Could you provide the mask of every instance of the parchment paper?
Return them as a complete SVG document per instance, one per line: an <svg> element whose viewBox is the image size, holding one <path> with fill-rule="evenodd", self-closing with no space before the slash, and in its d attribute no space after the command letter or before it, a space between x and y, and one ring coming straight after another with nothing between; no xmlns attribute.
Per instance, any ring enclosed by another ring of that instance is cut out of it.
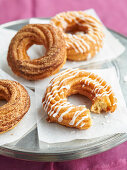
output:
<svg viewBox="0 0 127 170"><path fill-rule="evenodd" d="M47 114L42 108L42 104L41 102L45 92L45 88L50 80L52 78L48 78L44 83L37 85L35 89L36 99L37 119L37 126L39 139L40 143L41 141L49 143L52 143L65 142L77 139L90 139L107 135L118 133L123 133L127 132L127 111L126 106L121 90L117 76L114 68L108 68L110 69L90 70L91 71L100 76L104 79L110 84L111 84L112 88L115 93L118 100L117 108L115 112L113 113L101 114L97 114L91 113L92 119L92 126L87 130L80 130L73 128L65 127L61 125L54 123L50 123L46 122ZM71 97L69 97L69 101L74 104L77 105L81 105L85 104L88 108L90 108L91 102L87 98L80 95L74 95Z"/></svg>

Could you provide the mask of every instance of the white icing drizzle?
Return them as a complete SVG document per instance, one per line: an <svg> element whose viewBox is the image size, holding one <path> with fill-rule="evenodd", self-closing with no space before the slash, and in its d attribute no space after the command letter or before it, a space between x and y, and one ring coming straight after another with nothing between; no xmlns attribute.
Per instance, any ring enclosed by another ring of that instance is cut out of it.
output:
<svg viewBox="0 0 127 170"><path fill-rule="evenodd" d="M69 107L66 111L61 114L61 115L58 119L59 122L62 122L63 118L63 116L71 111L74 107Z"/></svg>
<svg viewBox="0 0 127 170"><path fill-rule="evenodd" d="M57 20L60 21L60 22L64 28L66 28L68 24L63 18L62 16L58 15L57 16Z"/></svg>
<svg viewBox="0 0 127 170"><path fill-rule="evenodd" d="M77 70L77 72L74 74L74 72L72 73L72 76L69 77L67 77L60 82L60 86L64 81L76 77L79 74L80 70ZM74 75L73 74L74 74Z"/></svg>
<svg viewBox="0 0 127 170"><path fill-rule="evenodd" d="M73 19L74 20L75 20L75 16L71 15L73 14L69 12L67 12L67 15L63 15L68 17L66 18L68 18L71 23Z"/></svg>
<svg viewBox="0 0 127 170"><path fill-rule="evenodd" d="M44 108L47 111L49 103L50 104L51 100L53 100L56 96L57 95L57 92L60 92L62 89L66 89L69 90L70 89L70 86L69 85L63 86L59 90L55 90L53 91L52 95L50 95L51 94L51 92L47 93L47 96L46 97L48 97L48 100L45 100L45 102L43 102L44 105L46 103L46 105L44 106ZM52 89L53 90L55 86ZM59 87L59 86L56 86L56 87ZM55 94L55 97L54 94ZM56 93L56 94L55 93ZM54 96L54 97L53 96ZM46 106L47 106L47 107Z"/></svg>
<svg viewBox="0 0 127 170"><path fill-rule="evenodd" d="M90 59L92 57L90 52L87 57L87 59Z"/></svg>
<svg viewBox="0 0 127 170"><path fill-rule="evenodd" d="M77 38L77 40L72 36L74 35L68 34L68 37L72 44L73 43L75 46L74 50L76 48L79 52L83 53L84 51L83 45L81 43Z"/></svg>
<svg viewBox="0 0 127 170"><path fill-rule="evenodd" d="M97 97L105 95L109 96L112 94L112 90L109 84L108 84L101 78L97 76L95 79L95 74L91 72L87 74L83 75L81 74L88 72L84 70L74 69L68 69L59 74L54 78L50 81L51 90L46 94L45 99L43 103L44 110L46 111L48 110L48 115L53 117L55 118L58 114L58 121L61 122L63 121L63 117L74 109L75 107L74 105L69 103L66 98L61 98L58 100L57 101L55 97L65 93L66 92L62 90L64 89L68 90L71 88L69 84L65 85L65 81L68 80L71 82L72 79L78 76L79 73L82 77L83 78L79 81L82 82L83 82L82 88L86 86L84 85L90 85L90 83L94 84L94 87L92 91L93 92L95 93L95 97ZM69 123L69 125L74 125L77 118L84 112L84 114L87 109L86 107L79 111L75 111L72 118ZM81 127L85 126L86 122L82 122L86 119L89 118L89 114L86 114L86 115L82 117L77 121L75 126L77 126L81 123L80 127ZM112 106L116 105L117 103L115 102ZM100 92L101 89L104 89L102 94L102 91ZM63 76L65 76L65 78L60 78ZM117 97L113 96L115 100L115 98ZM50 109L49 111L48 109L49 107ZM59 77L59 81L58 79ZM78 107L80 107L79 105Z"/></svg>
<svg viewBox="0 0 127 170"><path fill-rule="evenodd" d="M82 123L80 127L82 127L87 123L83 122L85 123Z"/></svg>
<svg viewBox="0 0 127 170"><path fill-rule="evenodd" d="M106 91L107 89L110 85L106 83L103 87L102 85L104 81L105 80L101 79L99 81L95 81L100 78L99 77L95 77L97 78L93 80L94 79L89 79L90 75L94 74L92 72L89 76L88 75L86 80L85 78L85 83L86 85L87 83L88 87L91 81L94 85L94 89L93 87L92 94L94 92L95 94L96 92L95 97L104 96L104 95L109 96L112 94L112 90L110 87L110 91ZM105 89L105 91L103 93L99 94L99 93L101 89ZM95 87L98 86L98 88Z"/></svg>
<svg viewBox="0 0 127 170"><path fill-rule="evenodd" d="M64 104L59 102L63 101L65 100L61 99L60 100L56 102L52 105L51 104L51 108L48 113L50 116L55 112L53 110L51 109L59 103L62 104ZM56 106L54 109L55 111ZM52 111L53 111L53 112L52 113Z"/></svg>
<svg viewBox="0 0 127 170"><path fill-rule="evenodd" d="M89 118L88 114L84 116L76 123L76 127L77 126L83 121L88 118Z"/></svg>
<svg viewBox="0 0 127 170"><path fill-rule="evenodd" d="M95 44L96 44L96 41L88 34L83 35L86 37Z"/></svg>
<svg viewBox="0 0 127 170"><path fill-rule="evenodd" d="M75 35L72 36L76 38L74 39L77 39L81 41L84 45L85 46L86 46L88 50L90 50L90 46L87 44L85 40ZM83 45L82 46L83 48Z"/></svg>
<svg viewBox="0 0 127 170"><path fill-rule="evenodd" d="M72 125L74 125L76 118L80 115L87 110L86 108L81 111L76 111L75 114L74 114L72 119L69 124Z"/></svg>
<svg viewBox="0 0 127 170"><path fill-rule="evenodd" d="M68 69L59 74L53 79L52 78L52 82L51 83L57 79L58 78L59 78L65 75L69 74L74 71L78 71L80 69L72 69L74 70L70 69ZM57 84L57 83L58 82L54 83ZM53 84L49 84L51 85Z"/></svg>
<svg viewBox="0 0 127 170"><path fill-rule="evenodd" d="M75 51L77 53L83 53L87 51L89 52L91 48L91 47L87 41L88 39L95 44L98 44L100 46L101 43L104 36L103 33L103 26L94 19L89 15L85 15L85 12L79 11L75 11L71 12L64 12L60 14L56 15L56 20L58 20L61 24L64 30L68 25L68 22L71 23L73 22L77 24L88 28L88 33L86 34L79 34L70 36L68 33L68 35L64 34L65 37L69 39L69 40L66 41L66 47L68 48L72 47ZM85 22L84 23L80 23L81 20ZM84 37L88 38L85 40L82 38ZM91 57L87 57L88 60ZM97 51L94 52L97 53Z"/></svg>
<svg viewBox="0 0 127 170"><path fill-rule="evenodd" d="M54 114L53 113L53 117L57 117L55 116L58 115L60 110L63 108L65 108L69 106L71 106L71 104L67 102L62 103L63 106L59 105L57 106L58 108ZM67 109L64 113L66 114L67 113ZM75 108L73 107L68 107L71 108ZM62 112L61 116L63 114ZM68 110L69 110L69 109L68 108Z"/></svg>
<svg viewBox="0 0 127 170"><path fill-rule="evenodd" d="M52 114L54 118L57 114L58 114L61 109L69 106L72 106L72 104L70 104L70 103L65 101L65 102L59 104L59 102L56 103L56 106L54 103L55 108L54 106L54 109L49 111L49 115L51 116ZM56 110L56 113L54 115L55 110ZM64 101L64 100L63 99L63 101ZM57 111L56 109L57 108Z"/></svg>
<svg viewBox="0 0 127 170"><path fill-rule="evenodd" d="M69 45L66 46L71 47L76 51L74 52L78 53L79 52L77 48L74 46L73 42L69 42L68 40L67 44Z"/></svg>

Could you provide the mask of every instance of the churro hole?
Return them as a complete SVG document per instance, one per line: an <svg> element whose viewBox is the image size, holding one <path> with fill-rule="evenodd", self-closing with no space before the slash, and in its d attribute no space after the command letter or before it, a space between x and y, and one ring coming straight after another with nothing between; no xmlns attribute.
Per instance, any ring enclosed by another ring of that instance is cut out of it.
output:
<svg viewBox="0 0 127 170"><path fill-rule="evenodd" d="M79 94L75 94L71 95L67 98L70 103L76 105L76 106L83 105L81 106L86 106L86 108L90 109L92 105L92 101L87 97L83 95Z"/></svg>
<svg viewBox="0 0 127 170"><path fill-rule="evenodd" d="M34 44L27 50L27 55L29 56L31 60L37 59L45 55L46 51L46 49L44 45L40 45Z"/></svg>

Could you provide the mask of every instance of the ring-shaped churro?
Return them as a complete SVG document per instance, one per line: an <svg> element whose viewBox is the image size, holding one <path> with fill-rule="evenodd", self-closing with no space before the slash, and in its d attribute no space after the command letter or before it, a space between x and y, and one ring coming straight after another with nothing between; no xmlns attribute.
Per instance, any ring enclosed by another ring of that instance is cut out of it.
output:
<svg viewBox="0 0 127 170"><path fill-rule="evenodd" d="M27 112L29 110L30 104L30 98L26 90L22 85L17 82L8 80L5 80L1 79L0 82L0 100L5 100L8 102L2 106L0 106L0 133L3 133L15 127Z"/></svg>
<svg viewBox="0 0 127 170"><path fill-rule="evenodd" d="M90 110L84 105L76 106L67 101L67 97L73 94L77 94L77 93L85 96L89 98L92 102L91 111L95 113L99 113L103 111L108 112L114 112L117 106L117 100L113 92L111 87L107 82L97 75L93 73L78 69L69 69L63 72L62 72L52 79L46 91L46 93L43 99L43 105L44 109L48 114L48 118L49 122L56 122L62 125L64 125L70 127L74 127L80 129L86 129L90 127L91 125Z"/></svg>
<svg viewBox="0 0 127 170"><path fill-rule="evenodd" d="M65 43L62 32L60 30L49 24L29 24L25 26L20 30L18 32L14 37L11 42L9 47L7 59L8 63L12 70L15 74L24 78L28 80L36 80L41 79L45 77L47 77L58 72L65 62L66 60L66 52ZM46 51L45 55L37 59L35 59L31 60L27 53L28 48L29 48L34 44L41 45L45 45Z"/></svg>
<svg viewBox="0 0 127 170"><path fill-rule="evenodd" d="M65 40L66 41L67 55L67 59L72 60L79 61L84 60L88 60L92 58L98 53L100 49L103 45L104 34L103 31L103 27L99 20L90 15L89 15L82 11L74 11L70 12L66 12L60 13L51 19L51 24L56 26L57 27L62 31L63 31Z"/></svg>

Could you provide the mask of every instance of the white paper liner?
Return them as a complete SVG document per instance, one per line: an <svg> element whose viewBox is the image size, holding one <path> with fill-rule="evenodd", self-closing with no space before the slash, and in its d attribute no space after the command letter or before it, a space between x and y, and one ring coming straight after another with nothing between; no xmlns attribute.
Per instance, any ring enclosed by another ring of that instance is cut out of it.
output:
<svg viewBox="0 0 127 170"><path fill-rule="evenodd" d="M17 31L12 30L8 29L7 29L3 28L5 29L0 29L0 55L7 51L11 40L13 38Z"/></svg>
<svg viewBox="0 0 127 170"><path fill-rule="evenodd" d="M31 104L29 109L28 111L22 119L17 125L15 128L5 133L1 134L0 135L0 145L11 143L19 140L27 134L35 127L36 123L36 115L35 117L36 112L35 103L34 105L35 101L35 93L29 89L25 87L25 88L29 94L30 98L30 100ZM0 79L2 79L15 80L11 77L6 73L0 69Z"/></svg>
<svg viewBox="0 0 127 170"><path fill-rule="evenodd" d="M108 135L119 133L126 133L127 131L127 122L126 124L127 116L127 111L126 106L121 90L116 73L115 69L113 68L108 68L110 69L106 69L90 70L104 79L110 84L111 84L112 88L115 93L118 100L117 109L114 113L104 114L91 114L92 118L92 126L87 130L80 130L73 128L66 127L55 123L50 123L46 122L47 114L42 108L42 97L44 96L45 90L46 87L51 78L47 78L44 82L37 85L35 89L36 101L36 108L38 113L37 116L37 127L38 131L39 141L50 143L66 142L69 141L77 139L90 139L103 136ZM88 108L89 104L90 103L88 99L79 95L75 95L73 96L68 100L77 105L81 104L80 105L85 103Z"/></svg>
<svg viewBox="0 0 127 170"><path fill-rule="evenodd" d="M125 49L123 45L105 28L104 27L105 35L104 45L103 47L99 53L98 52L97 56L92 59L88 61L75 62L71 61L67 61L63 68L77 67L81 65L87 65L92 63L103 62L107 60L111 60L114 59L122 54ZM28 87L34 89L35 87L35 81L29 81L17 76L13 73L8 65L7 60L7 52L9 44L9 43L14 35L15 35L16 31L5 29L0 29L0 47L1 45L0 52L0 68L10 75L16 80ZM31 59L37 58L44 54L44 48L40 47L42 46L34 45L28 51L28 55L30 55ZM47 23L50 21L48 20L43 20L32 18L31 20L30 18L30 23ZM85 11L95 17L97 17L95 11L90 9L90 10ZM40 81L36 81L36 83L40 83Z"/></svg>

